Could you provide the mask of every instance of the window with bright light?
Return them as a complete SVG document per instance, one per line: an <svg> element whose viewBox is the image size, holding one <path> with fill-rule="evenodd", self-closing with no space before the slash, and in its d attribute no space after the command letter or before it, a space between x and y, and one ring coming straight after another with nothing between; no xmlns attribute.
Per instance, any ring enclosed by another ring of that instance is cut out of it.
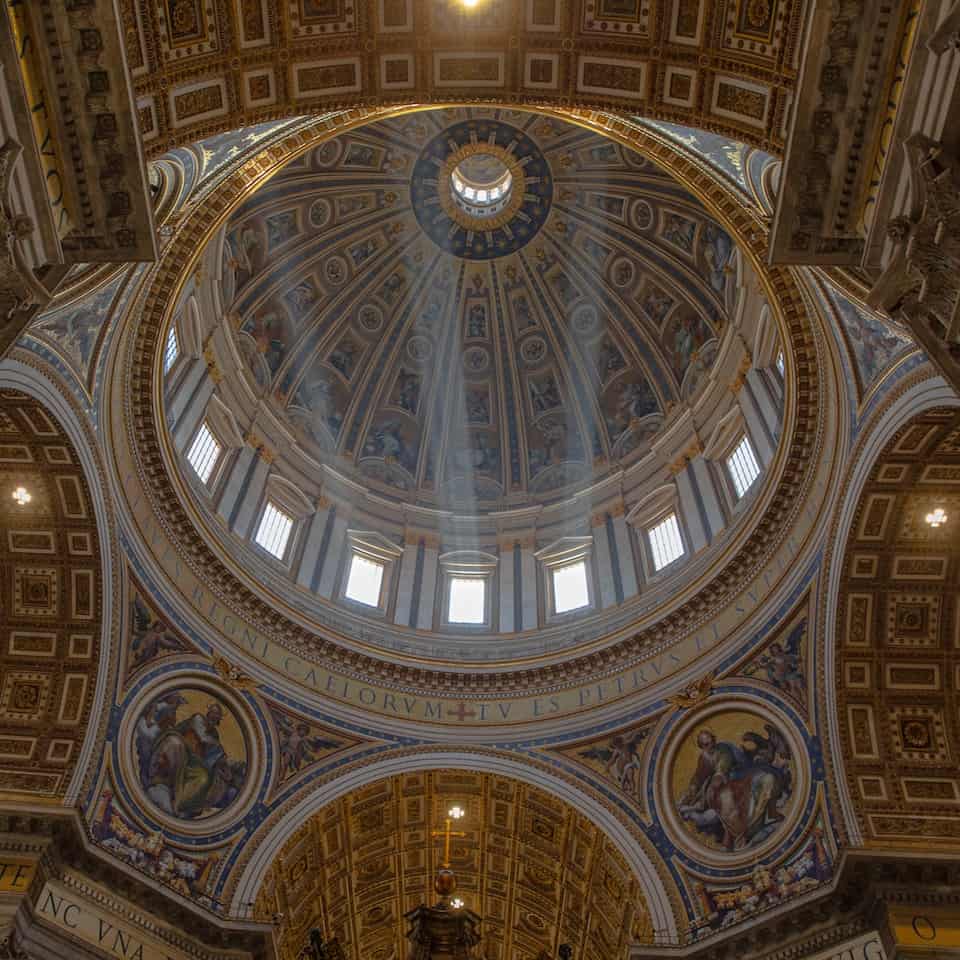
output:
<svg viewBox="0 0 960 960"><path fill-rule="evenodd" d="M748 436L744 435L739 442L727 460L727 465L738 499L742 498L760 474L760 468Z"/></svg>
<svg viewBox="0 0 960 960"><path fill-rule="evenodd" d="M775 363L781 378L785 375L785 360L783 351L779 351L777 354Z"/></svg>
<svg viewBox="0 0 960 960"><path fill-rule="evenodd" d="M168 373L178 358L180 351L176 328L171 325L167 336L164 353L164 374Z"/></svg>
<svg viewBox="0 0 960 960"><path fill-rule="evenodd" d="M187 458L201 482L206 484L212 474L221 453L221 446L204 420L200 427L187 454Z"/></svg>
<svg viewBox="0 0 960 960"><path fill-rule="evenodd" d="M271 502L267 502L255 538L256 543L278 559L282 559L285 553L293 525L293 519Z"/></svg>
<svg viewBox="0 0 960 960"><path fill-rule="evenodd" d="M370 606L379 606L384 572L384 564L355 553L352 557L345 593L348 599Z"/></svg>
<svg viewBox="0 0 960 960"><path fill-rule="evenodd" d="M555 567L552 571L554 602L555 613L560 614L578 609L589 605L589 596L586 560L582 559L574 562Z"/></svg>
<svg viewBox="0 0 960 960"><path fill-rule="evenodd" d="M449 582L448 622L452 623L469 624L482 624L486 621L485 610L485 592L486 584L484 579L480 577L462 577L452 576Z"/></svg>
<svg viewBox="0 0 960 960"><path fill-rule="evenodd" d="M684 554L684 550L678 522L676 515L672 513L647 531L650 546L655 570L659 571L678 559Z"/></svg>

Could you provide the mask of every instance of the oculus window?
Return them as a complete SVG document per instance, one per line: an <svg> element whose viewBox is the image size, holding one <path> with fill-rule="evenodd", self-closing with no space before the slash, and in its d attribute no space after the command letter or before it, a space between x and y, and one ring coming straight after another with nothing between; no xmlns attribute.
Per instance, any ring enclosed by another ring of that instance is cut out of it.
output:
<svg viewBox="0 0 960 960"><path fill-rule="evenodd" d="M188 461L201 482L206 484L210 479L221 453L221 446L213 434L205 420L197 432L187 454Z"/></svg>
<svg viewBox="0 0 960 960"><path fill-rule="evenodd" d="M365 605L376 607L380 605L381 590L384 576L384 564L356 553L352 555L345 593L346 598Z"/></svg>
<svg viewBox="0 0 960 960"><path fill-rule="evenodd" d="M284 557L293 527L293 519L286 513L271 502L268 502L263 512L255 538L256 543L276 558L280 559Z"/></svg>
<svg viewBox="0 0 960 960"><path fill-rule="evenodd" d="M486 583L484 578L477 577L451 576L449 585L448 622L453 623L479 625L486 622Z"/></svg>
<svg viewBox="0 0 960 960"><path fill-rule="evenodd" d="M164 374L168 374L179 356L180 350L176 328L172 325L168 332L164 350Z"/></svg>
<svg viewBox="0 0 960 960"><path fill-rule="evenodd" d="M727 460L727 467L738 499L742 498L754 483L760 473L760 468L748 436L744 435L740 440Z"/></svg>
<svg viewBox="0 0 960 960"><path fill-rule="evenodd" d="M554 567L551 572L553 584L554 610L555 614L562 614L588 606L590 602L587 574L586 559L579 559L574 562Z"/></svg>
<svg viewBox="0 0 960 960"><path fill-rule="evenodd" d="M647 534L655 570L660 571L684 555L684 549L677 518L675 513L671 513L662 520L647 530Z"/></svg>

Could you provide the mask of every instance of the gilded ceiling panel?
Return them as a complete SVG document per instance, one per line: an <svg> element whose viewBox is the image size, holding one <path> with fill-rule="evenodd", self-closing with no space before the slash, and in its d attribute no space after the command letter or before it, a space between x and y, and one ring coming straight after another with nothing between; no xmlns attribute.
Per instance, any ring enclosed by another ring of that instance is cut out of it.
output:
<svg viewBox="0 0 960 960"><path fill-rule="evenodd" d="M429 103L463 99L539 103L573 102L588 107L620 109L711 130L779 153L784 144L786 117L796 76L795 63L805 4L800 0L485 0L471 6L452 0L429 4L423 0L190 0L120 0L121 13L142 133L149 154L157 155L175 144L263 120L356 104Z"/></svg>
<svg viewBox="0 0 960 960"><path fill-rule="evenodd" d="M950 409L922 414L901 429L879 457L862 492L844 553L836 646L839 721L847 779L865 841L871 845L960 845L960 778L957 773L960 756L960 601L960 542L956 525L960 515L960 415ZM924 518L939 506L949 519L936 528Z"/></svg>
<svg viewBox="0 0 960 960"><path fill-rule="evenodd" d="M38 402L16 391L1 391L0 400L0 663L0 792L8 799L57 800L65 794L85 735L94 694L101 637L101 563L99 538L89 490L78 455L62 428Z"/></svg>

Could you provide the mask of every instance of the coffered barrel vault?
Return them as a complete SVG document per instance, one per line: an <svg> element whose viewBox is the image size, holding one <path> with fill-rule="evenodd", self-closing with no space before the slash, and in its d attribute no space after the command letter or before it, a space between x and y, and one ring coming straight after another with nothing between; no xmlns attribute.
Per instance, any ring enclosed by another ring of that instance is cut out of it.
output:
<svg viewBox="0 0 960 960"><path fill-rule="evenodd" d="M422 103L476 99L556 104L571 103L626 110L713 130L777 151L785 141L791 94L797 76L804 4L775 0L625 0L524 0L520 3L485 0L469 8L451 0L427 3L417 0L176 0L145 4L122 0L119 5L144 145L153 156L175 144L256 121L357 104Z"/></svg>

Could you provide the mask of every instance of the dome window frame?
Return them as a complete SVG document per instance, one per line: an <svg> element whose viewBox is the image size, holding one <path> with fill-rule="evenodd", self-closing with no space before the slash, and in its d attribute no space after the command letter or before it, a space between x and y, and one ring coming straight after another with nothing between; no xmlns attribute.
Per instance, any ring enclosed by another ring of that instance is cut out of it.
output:
<svg viewBox="0 0 960 960"><path fill-rule="evenodd" d="M765 468L757 450L757 445L740 407L735 405L717 424L704 448L703 455L709 462L715 489L721 496L728 520L742 512L760 487ZM740 494L730 469L730 459L744 439L748 444L758 471L751 484Z"/></svg>
<svg viewBox="0 0 960 960"><path fill-rule="evenodd" d="M627 522L635 529L640 549L641 564L646 582L654 582L671 575L677 567L692 556L690 537L686 530L680 494L675 482L669 482L654 490L632 507L626 517ZM651 536L651 532L665 522L671 515L675 517L681 550L670 562L658 568Z"/></svg>
<svg viewBox="0 0 960 960"><path fill-rule="evenodd" d="M753 490L763 471L757 454L748 432L744 430L739 436L731 449L724 458L724 463L730 481L732 485L736 502L739 503L748 497Z"/></svg>
<svg viewBox="0 0 960 960"><path fill-rule="evenodd" d="M469 632L488 632L494 629L494 598L496 576L499 562L497 556L477 550L458 550L445 552L438 559L441 577L440 604L440 621L445 629ZM478 581L483 585L482 621L465 621L452 619L450 609L454 583L459 580Z"/></svg>
<svg viewBox="0 0 960 960"><path fill-rule="evenodd" d="M533 554L539 563L543 588L545 621L550 624L571 620L593 612L597 609L596 565L593 561L594 540L590 536L566 536L555 541ZM586 602L577 606L559 610L557 600L557 575L562 572L582 564L587 597Z"/></svg>
<svg viewBox="0 0 960 960"><path fill-rule="evenodd" d="M337 598L341 604L363 615L385 618L389 613L397 579L400 561L403 555L403 549L383 535L375 531L348 529L346 533L346 548L340 574ZM376 605L347 595L355 556L369 563L377 564L382 568Z"/></svg>
<svg viewBox="0 0 960 960"><path fill-rule="evenodd" d="M256 514L251 541L265 557L289 569L293 567L295 558L302 539L300 535L307 519L315 512L315 508L309 499L295 484L276 473L270 473L265 483L260 505ZM265 515L271 507L291 521L281 554L271 550L258 539Z"/></svg>
<svg viewBox="0 0 960 960"><path fill-rule="evenodd" d="M295 520L278 504L272 498L266 498L259 514L252 542L265 554L284 564L290 554L296 526ZM265 525L269 525L271 529L265 529Z"/></svg>
<svg viewBox="0 0 960 960"><path fill-rule="evenodd" d="M194 478L207 492L213 489L222 472L229 445L222 441L208 416L204 414L185 448L185 457L193 472ZM201 435L205 430L208 439L204 444L205 450L199 450L197 446L201 442ZM208 454L210 445L216 448L211 460Z"/></svg>

